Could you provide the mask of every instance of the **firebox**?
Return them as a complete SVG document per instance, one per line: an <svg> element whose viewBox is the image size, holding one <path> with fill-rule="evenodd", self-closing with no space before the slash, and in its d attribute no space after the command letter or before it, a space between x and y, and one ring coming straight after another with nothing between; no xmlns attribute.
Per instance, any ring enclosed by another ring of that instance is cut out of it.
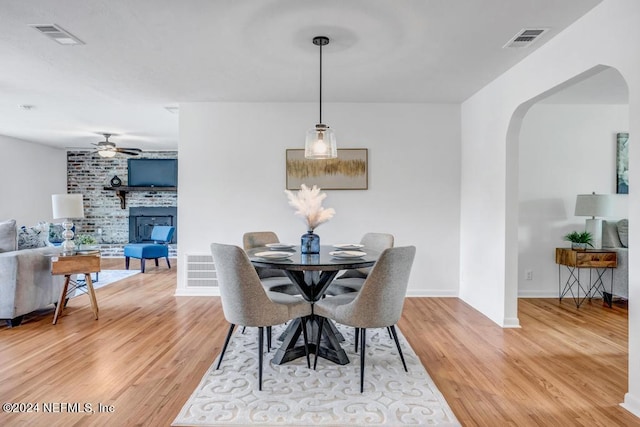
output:
<svg viewBox="0 0 640 427"><path fill-rule="evenodd" d="M129 239L130 243L145 243L152 242L151 237L152 228L156 225L161 226L171 226L176 227L171 243L177 243L177 207L131 207L129 210Z"/></svg>

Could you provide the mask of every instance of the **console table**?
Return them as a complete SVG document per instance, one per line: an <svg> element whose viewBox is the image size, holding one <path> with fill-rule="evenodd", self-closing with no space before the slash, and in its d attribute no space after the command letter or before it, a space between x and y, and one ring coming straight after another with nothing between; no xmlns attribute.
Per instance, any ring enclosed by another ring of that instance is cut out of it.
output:
<svg viewBox="0 0 640 427"><path fill-rule="evenodd" d="M608 268L611 272L610 289L610 296L612 293L614 269L617 267L617 252L603 249L598 249L576 250L569 248L556 248L555 262L559 265L559 297L560 303L567 292L571 295L578 309L587 297L591 299L596 293L600 293L609 306L612 306L611 300L605 297L606 292L603 277ZM580 273L582 269L589 269L589 281L586 283L581 282ZM564 265L569 273L569 275L563 287L561 270ZM583 295L581 299L581 290Z"/></svg>

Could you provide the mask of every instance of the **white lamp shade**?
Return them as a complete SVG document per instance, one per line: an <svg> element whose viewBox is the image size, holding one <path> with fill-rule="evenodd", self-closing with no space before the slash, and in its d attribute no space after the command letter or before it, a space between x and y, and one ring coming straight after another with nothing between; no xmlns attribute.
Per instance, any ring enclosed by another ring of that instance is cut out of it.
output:
<svg viewBox="0 0 640 427"><path fill-rule="evenodd" d="M306 134L305 149L305 158L310 159L326 159L337 158L337 148L335 132L327 126L323 124L318 124L313 128L309 129Z"/></svg>
<svg viewBox="0 0 640 427"><path fill-rule="evenodd" d="M585 194L583 195L578 195L576 200L575 215L578 216L605 217L609 216L611 211L611 206L610 195L598 194Z"/></svg>
<svg viewBox="0 0 640 427"><path fill-rule="evenodd" d="M83 199L82 194L54 194L52 197L53 219L84 218Z"/></svg>

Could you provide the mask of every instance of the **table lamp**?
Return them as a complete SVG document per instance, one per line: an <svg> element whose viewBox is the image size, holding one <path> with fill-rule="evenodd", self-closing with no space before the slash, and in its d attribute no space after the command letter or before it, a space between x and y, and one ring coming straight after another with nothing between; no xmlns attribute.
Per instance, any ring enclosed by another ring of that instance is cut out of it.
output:
<svg viewBox="0 0 640 427"><path fill-rule="evenodd" d="M592 244L594 249L602 249L602 220L595 217L604 217L610 215L611 206L610 195L598 194L594 192L591 194L586 194L578 195L576 201L575 216L590 216L591 218L587 219L585 225L585 231L589 232L592 236Z"/></svg>
<svg viewBox="0 0 640 427"><path fill-rule="evenodd" d="M61 246L63 255L69 255L74 253L75 245L73 241L74 232L72 231L73 225L72 218L84 218L83 197L81 194L52 194L53 219L63 219L62 224L64 228L63 237L65 239Z"/></svg>

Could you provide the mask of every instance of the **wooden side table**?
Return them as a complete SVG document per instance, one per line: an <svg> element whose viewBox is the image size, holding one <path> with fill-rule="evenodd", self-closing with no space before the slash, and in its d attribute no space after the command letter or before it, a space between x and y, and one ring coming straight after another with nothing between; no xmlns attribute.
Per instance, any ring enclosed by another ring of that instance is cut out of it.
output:
<svg viewBox="0 0 640 427"><path fill-rule="evenodd" d="M91 278L91 273L96 273L100 271L100 255L99 251L89 253L65 256L60 255L52 257L51 272L54 275L65 275L64 285L61 291L60 297L54 314L53 323L55 325L59 316L62 314L67 296L70 292L74 292L80 285L71 277L78 274L84 274L85 281L95 319L98 320L98 306Z"/></svg>
<svg viewBox="0 0 640 427"><path fill-rule="evenodd" d="M556 248L555 262L559 265L559 298L560 302L567 293L570 293L578 309L586 298L592 299L596 292L601 294L611 308L612 303L605 296L606 292L603 277L607 269L611 270L610 292L612 293L614 268L617 268L617 252L603 249L598 249L576 250L569 248ZM580 271L584 268L589 269L589 282L585 284L580 281ZM568 269L569 275L563 287L561 269L563 265ZM581 289L584 296L581 299L580 294ZM594 281L592 273L596 276Z"/></svg>

